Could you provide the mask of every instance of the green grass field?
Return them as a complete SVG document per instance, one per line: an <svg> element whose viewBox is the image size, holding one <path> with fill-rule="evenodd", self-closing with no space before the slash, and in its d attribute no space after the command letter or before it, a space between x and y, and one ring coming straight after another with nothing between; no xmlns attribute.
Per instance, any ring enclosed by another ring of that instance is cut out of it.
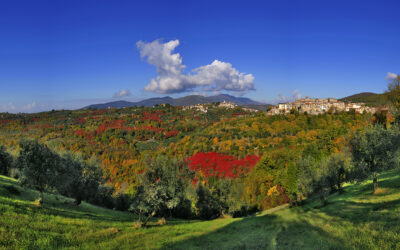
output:
<svg viewBox="0 0 400 250"><path fill-rule="evenodd" d="M155 248L176 249L327 249L400 249L400 170L393 170L380 174L379 179L380 190L378 194L373 195L371 181L355 185L346 185L344 194L334 194L329 197L329 204L321 209L319 201L310 201L302 207L294 208L286 208L276 211L268 211L249 217L236 219L226 218L209 221L167 220L167 224L158 227L154 219L147 228L135 228L135 217L129 213L104 209L84 203L78 207L68 204L72 201L64 197L49 194L45 195L45 204L40 207L35 204L38 194L34 191L21 188L15 180L0 175L0 248L9 249L53 249L57 248L102 249L151 249Z"/></svg>

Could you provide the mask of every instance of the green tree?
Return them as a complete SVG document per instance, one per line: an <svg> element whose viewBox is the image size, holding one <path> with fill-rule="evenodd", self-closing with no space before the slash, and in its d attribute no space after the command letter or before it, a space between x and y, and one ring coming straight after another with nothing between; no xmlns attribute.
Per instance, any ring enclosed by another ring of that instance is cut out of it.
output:
<svg viewBox="0 0 400 250"><path fill-rule="evenodd" d="M39 204L43 204L43 192L52 188L56 187L57 177L58 173L57 168L60 163L59 157L52 152L47 146L39 144L37 141L24 141L19 144L21 149L17 161L17 165L21 172L21 176L20 181L22 185L32 188L39 191L40 195L39 200Z"/></svg>
<svg viewBox="0 0 400 250"><path fill-rule="evenodd" d="M397 109L400 109L400 76L395 77L392 82L388 84L388 90L386 91L387 95L388 98Z"/></svg>
<svg viewBox="0 0 400 250"><path fill-rule="evenodd" d="M295 180L297 176L295 163L298 153L288 149L278 149L264 154L260 160L249 175L247 175L245 179L246 187L246 193L245 195L248 201L252 204L256 204L264 209L288 202L289 200L289 196L293 199L297 199L296 195L297 189Z"/></svg>
<svg viewBox="0 0 400 250"><path fill-rule="evenodd" d="M343 183L347 180L347 175L351 172L352 168L351 160L350 156L349 156L342 152L343 153L340 153L334 154L329 157L327 162L325 165L325 171L324 171L330 187L331 191L337 191L342 192L342 187Z"/></svg>
<svg viewBox="0 0 400 250"><path fill-rule="evenodd" d="M189 185L189 181L193 179L193 174L183 162L169 159L165 156L160 155L154 159L149 158L145 159L146 168L143 173L139 175L139 186L133 203L131 206L130 210L138 214L140 223L145 226L150 218L156 215L163 216L172 216L176 210L179 210L181 206L188 204L186 196L186 191Z"/></svg>
<svg viewBox="0 0 400 250"><path fill-rule="evenodd" d="M316 162L314 158L310 156L306 156L306 157L298 159L296 163L297 169L297 186L299 198L303 198L313 193L314 191L314 184L316 168Z"/></svg>
<svg viewBox="0 0 400 250"><path fill-rule="evenodd" d="M327 205L326 196L329 192L337 191L342 192L342 186L344 182L348 180L348 174L352 171L351 157L344 152L337 153L318 161L310 156L297 160L297 187L300 198L310 195L317 195L321 198L322 205Z"/></svg>
<svg viewBox="0 0 400 250"><path fill-rule="evenodd" d="M5 147L4 146L0 146L0 174L3 175L7 175L7 177L10 173L10 170L12 166L13 160L12 156L7 152Z"/></svg>
<svg viewBox="0 0 400 250"><path fill-rule="evenodd" d="M75 205L80 205L83 199L84 200L88 201L89 198L96 195L97 192L102 180L102 173L100 167L94 158L92 158L88 161L83 160L80 156L74 156L70 154L67 154L62 157L62 164L59 165L58 170L58 176L60 180L57 183L57 190L62 194L75 199Z"/></svg>
<svg viewBox="0 0 400 250"><path fill-rule="evenodd" d="M213 219L219 217L222 213L223 208L222 208L220 200L212 194L210 190L206 187L199 183L199 184L196 190L197 198L196 206L197 212L199 217L203 219Z"/></svg>
<svg viewBox="0 0 400 250"><path fill-rule="evenodd" d="M351 148L355 167L352 173L352 177L357 180L363 180L372 173L373 179L374 193L378 187L377 172L384 169L393 167L394 163L393 162L395 154L399 147L400 139L399 129L394 126L386 130L382 125L375 125L367 128L362 132L357 133L351 141Z"/></svg>
<svg viewBox="0 0 400 250"><path fill-rule="evenodd" d="M400 122L400 76L397 76L392 82L388 84L388 90L386 91L386 95L388 99L392 104L394 108L393 112L394 111L396 119L396 123L399 124Z"/></svg>
<svg viewBox="0 0 400 250"><path fill-rule="evenodd" d="M304 198L305 196L316 195L320 198L322 206L325 206L327 203L326 196L328 193L330 186L327 164L328 161L325 159L317 161L319 159L315 159L309 156L297 160L297 177L298 175L297 184L299 198Z"/></svg>

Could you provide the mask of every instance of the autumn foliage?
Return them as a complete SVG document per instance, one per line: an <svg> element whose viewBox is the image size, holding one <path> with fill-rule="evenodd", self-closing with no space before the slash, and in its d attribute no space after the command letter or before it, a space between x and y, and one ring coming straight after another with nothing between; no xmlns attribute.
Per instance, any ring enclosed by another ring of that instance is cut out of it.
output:
<svg viewBox="0 0 400 250"><path fill-rule="evenodd" d="M200 172L207 178L212 176L216 176L220 178L231 178L231 179L243 176L250 172L257 163L261 157L255 155L247 156L243 159L236 159L232 156L221 154L214 152L210 152L208 153L198 153L186 159L186 161L191 170Z"/></svg>
<svg viewBox="0 0 400 250"><path fill-rule="evenodd" d="M255 167L261 162L260 157L267 155L296 152L296 156L289 161L294 161L299 157L309 157L320 160L345 148L351 135L379 118L366 114L339 113L314 116L299 114L280 115L269 117L262 112L254 113L240 108L230 109L222 109L211 105L206 113L195 110L185 110L181 107L163 106L117 109L62 111L46 112L35 114L0 114L0 142L10 151L19 152L18 144L21 138L38 139L40 143L47 144L55 151L78 153L85 159L95 157L101 165L104 180L118 192L136 192L138 176L145 168L143 161L145 155L152 157L162 154L170 158L185 160L189 168L195 172L195 184L203 183L209 189L210 197L229 195L222 193L228 189L224 185L231 185L238 196L236 200L242 199L247 202L265 208L286 202L292 194L291 187L288 183L296 182L295 166L288 167L284 164L277 164L277 171L265 170Z"/></svg>

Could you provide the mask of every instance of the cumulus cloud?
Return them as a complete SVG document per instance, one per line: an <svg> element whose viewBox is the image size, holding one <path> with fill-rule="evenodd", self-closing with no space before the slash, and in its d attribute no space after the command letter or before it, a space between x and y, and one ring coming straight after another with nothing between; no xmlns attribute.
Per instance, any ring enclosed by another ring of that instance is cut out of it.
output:
<svg viewBox="0 0 400 250"><path fill-rule="evenodd" d="M390 72L388 72L385 78L387 81L390 81L398 77L398 75L394 73Z"/></svg>
<svg viewBox="0 0 400 250"><path fill-rule="evenodd" d="M302 96L299 91L300 90L294 90L290 96L284 96L281 94L279 94L277 98L276 97L274 103L283 103L292 102L296 100L301 98Z"/></svg>
<svg viewBox="0 0 400 250"><path fill-rule="evenodd" d="M254 76L250 74L241 73L229 63L215 60L210 64L193 69L190 73L184 75L183 70L187 67L183 64L181 55L173 52L179 44L179 40L174 40L163 43L158 40L149 43L141 41L136 42L137 47L140 52L141 58L146 60L150 64L155 66L158 76L152 79L145 89L147 91L155 92L163 94L170 93L176 93L188 91L193 91L198 88L204 91L222 91L222 90L242 93L249 90L254 90Z"/></svg>
<svg viewBox="0 0 400 250"><path fill-rule="evenodd" d="M123 90L119 92L118 92L113 95L114 98L119 98L127 96L131 96L131 92L128 90Z"/></svg>

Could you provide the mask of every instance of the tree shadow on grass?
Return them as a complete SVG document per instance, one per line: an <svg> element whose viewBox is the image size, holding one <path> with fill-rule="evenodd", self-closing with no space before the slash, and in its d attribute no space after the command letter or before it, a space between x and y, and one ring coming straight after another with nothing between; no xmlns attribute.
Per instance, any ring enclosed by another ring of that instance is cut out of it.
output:
<svg viewBox="0 0 400 250"><path fill-rule="evenodd" d="M165 244L163 249L305 249L335 249L358 248L395 248L399 246L400 224L400 217L398 212L400 208L400 199L395 194L399 192L400 184L400 174L396 170L386 172L380 175L379 186L386 189L386 193L378 195L371 194L373 189L371 181L347 187L345 194L335 194L329 197L329 202L327 206L319 207L319 203L316 199L306 202L305 206L292 209L291 213L279 213L256 217L249 217L237 220L217 230L202 235L179 241ZM283 218L288 214L295 214L294 218Z"/></svg>
<svg viewBox="0 0 400 250"><path fill-rule="evenodd" d="M36 198L32 198L30 194L28 199L18 195L10 195L6 196L7 199L2 199L0 202L4 205L13 207L13 211L18 214L34 216L41 214L47 216L58 216L66 218L79 220L82 219L95 220L101 222L133 222L137 221L138 217L128 212L116 211L93 205L84 202L79 206L72 204L73 199L62 197L57 200L53 199L56 195L46 193L44 196L44 202L42 205L38 205L33 202ZM198 222L198 220L186 220L174 218L168 219L168 225L179 224L186 224ZM159 218L154 217L150 221L150 225L156 223ZM23 195L26 190L18 186L17 186ZM34 191L28 190L29 193Z"/></svg>
<svg viewBox="0 0 400 250"><path fill-rule="evenodd" d="M224 227L212 232L199 236L190 238L182 241L170 243L163 246L163 249L294 249L315 248L320 249L343 248L339 240L319 228L313 226L304 220L289 222L278 216L273 214L256 217L247 217L233 222Z"/></svg>
<svg viewBox="0 0 400 250"><path fill-rule="evenodd" d="M370 249L397 249L400 245L400 218L398 210L400 207L400 198L394 200L376 203L345 201L336 201L321 209L310 212L304 212L300 215L306 220L313 220L318 222L321 227L327 227L336 233L349 248Z"/></svg>
<svg viewBox="0 0 400 250"><path fill-rule="evenodd" d="M331 204L321 209L320 211L331 217L336 218L339 220L345 220L350 223L357 227L361 227L367 224L373 223L377 225L383 226L386 230L400 231L400 217L398 212L394 212L400 207L400 199L396 199L394 200L387 201L376 203L363 202L343 201L338 201Z"/></svg>
<svg viewBox="0 0 400 250"><path fill-rule="evenodd" d="M379 194L373 194L373 187L371 182L366 182L347 187L345 194L336 194L329 197L328 206L320 207L320 203L315 200L308 202L305 206L292 209L297 212L304 218L309 220L311 218L318 220L325 224L337 225L336 231L344 227L346 232L351 232L359 234L360 239L366 236L365 242L369 241L369 245L365 245L366 248L374 247L377 248L384 246L384 248L398 248L400 240L400 218L399 214L400 208L400 199L398 194L400 193L400 174L396 171L391 171L380 176L379 186L385 191Z"/></svg>
<svg viewBox="0 0 400 250"><path fill-rule="evenodd" d="M18 182L8 178L1 176L0 177L0 184L7 184L14 185L18 183Z"/></svg>
<svg viewBox="0 0 400 250"><path fill-rule="evenodd" d="M106 209L92 205L91 208L87 208L83 203L78 206L72 204L72 199L65 198L63 197L58 200L55 200L55 195L49 194L44 194L44 203L40 205L34 203L37 196L31 194L32 190L27 190L15 185L21 193L21 195L6 195L0 202L4 205L12 207L14 212L18 214L35 216L38 214L42 214L48 216L59 216L72 219L86 219L113 222L118 222L133 221L137 218L132 215L132 218L125 213L117 211L110 211L108 215ZM26 192L30 192L28 196ZM121 213L119 217L117 213ZM100 211L93 211L97 209Z"/></svg>

